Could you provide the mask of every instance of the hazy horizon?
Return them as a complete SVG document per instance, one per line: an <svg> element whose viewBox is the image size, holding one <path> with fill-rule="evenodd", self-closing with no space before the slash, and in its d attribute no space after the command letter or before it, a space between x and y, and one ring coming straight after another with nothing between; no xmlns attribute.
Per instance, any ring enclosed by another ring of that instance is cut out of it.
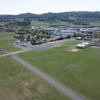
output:
<svg viewBox="0 0 100 100"><path fill-rule="evenodd" d="M100 11L65 11L63 12L50 12L38 13L26 12L22 13L24 12L20 13L12 14L8 14L4 13L6 14L0 14L1 15L16 15L25 14L29 14L27 13L32 14L34 14L39 15L49 13L58 13L71 12L100 12Z"/></svg>
<svg viewBox="0 0 100 100"><path fill-rule="evenodd" d="M100 1L98 0L75 0L73 3L73 0L2 0L4 1L0 1L0 15L15 15L23 13L27 13L40 14L51 12L54 13L63 12L78 11L100 11L100 7L99 5Z"/></svg>

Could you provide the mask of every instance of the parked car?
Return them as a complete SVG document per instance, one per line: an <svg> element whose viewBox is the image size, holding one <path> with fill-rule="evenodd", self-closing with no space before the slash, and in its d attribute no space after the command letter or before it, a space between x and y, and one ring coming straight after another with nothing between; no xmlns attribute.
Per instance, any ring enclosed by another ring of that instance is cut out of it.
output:
<svg viewBox="0 0 100 100"><path fill-rule="evenodd" d="M76 37L76 40L82 40L82 37Z"/></svg>
<svg viewBox="0 0 100 100"><path fill-rule="evenodd" d="M25 46L26 48L27 44L26 43L22 43L21 46Z"/></svg>
<svg viewBox="0 0 100 100"><path fill-rule="evenodd" d="M86 48L86 45L84 44L78 44L77 43L76 48Z"/></svg>
<svg viewBox="0 0 100 100"><path fill-rule="evenodd" d="M34 41L36 42L32 41L31 44L34 45L39 45L43 43L40 41Z"/></svg>
<svg viewBox="0 0 100 100"><path fill-rule="evenodd" d="M89 47L89 43L87 42L83 42L81 43L76 45L76 48L85 48Z"/></svg>
<svg viewBox="0 0 100 100"><path fill-rule="evenodd" d="M20 40L16 40L15 43L20 43Z"/></svg>

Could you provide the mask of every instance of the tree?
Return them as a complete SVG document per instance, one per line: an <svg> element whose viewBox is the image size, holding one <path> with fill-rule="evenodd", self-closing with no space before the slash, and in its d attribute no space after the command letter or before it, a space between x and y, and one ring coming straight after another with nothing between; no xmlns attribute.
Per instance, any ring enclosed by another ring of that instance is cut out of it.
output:
<svg viewBox="0 0 100 100"><path fill-rule="evenodd" d="M32 41L31 40L31 36L29 34L26 38L26 42Z"/></svg>
<svg viewBox="0 0 100 100"><path fill-rule="evenodd" d="M14 35L20 39L20 41L24 41L25 40L25 36L28 35L31 35L31 32L29 28L27 27L21 27L14 33L17 35ZM30 39L30 36L28 36L26 39L27 43Z"/></svg>
<svg viewBox="0 0 100 100"><path fill-rule="evenodd" d="M21 35L19 38L21 42L22 40L22 43L25 39L25 36Z"/></svg>

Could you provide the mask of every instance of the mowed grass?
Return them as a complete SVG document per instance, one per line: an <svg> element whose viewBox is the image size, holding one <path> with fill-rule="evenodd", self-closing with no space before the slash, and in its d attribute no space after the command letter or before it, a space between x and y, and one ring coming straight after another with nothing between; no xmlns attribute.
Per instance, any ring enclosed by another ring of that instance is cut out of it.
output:
<svg viewBox="0 0 100 100"><path fill-rule="evenodd" d="M0 100L70 100L62 94L57 91L52 87L48 85L48 84L32 73L26 69L20 64L15 61L10 57L1 57L0 60Z"/></svg>
<svg viewBox="0 0 100 100"><path fill-rule="evenodd" d="M13 37L14 33L11 33L7 32L5 33L0 33L0 48L5 50L6 51L11 51L11 52L19 50L19 49L12 46L13 41L15 41Z"/></svg>
<svg viewBox="0 0 100 100"><path fill-rule="evenodd" d="M69 42L67 42L61 47L50 49L45 51L37 52L33 52L33 51L20 54L19 56L26 60L38 68L45 72L49 74L53 77L57 79L63 83L67 86L68 86L85 96L89 98L91 100L100 100L100 49L94 48L89 48L80 50L77 52L73 52L69 50L73 48L71 47L75 45L75 43Z"/></svg>
<svg viewBox="0 0 100 100"><path fill-rule="evenodd" d="M14 32L9 33L11 32L0 32L0 39L10 39L12 36L13 38Z"/></svg>

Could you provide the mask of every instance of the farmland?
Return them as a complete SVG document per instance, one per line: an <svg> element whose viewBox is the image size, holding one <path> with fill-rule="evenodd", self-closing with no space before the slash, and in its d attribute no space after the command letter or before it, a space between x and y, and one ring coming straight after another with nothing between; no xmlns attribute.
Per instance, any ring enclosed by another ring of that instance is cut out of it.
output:
<svg viewBox="0 0 100 100"><path fill-rule="evenodd" d="M93 26L100 26L100 22L90 22L90 25Z"/></svg>
<svg viewBox="0 0 100 100"><path fill-rule="evenodd" d="M77 43L72 42L69 42L65 43L60 47L55 48L44 51L34 52L32 51L20 54L19 56L26 60L38 68L54 77L55 78L65 84L65 85L70 87L89 98L91 99L89 100L99 100L100 98L100 94L99 96L100 90L100 77L99 79L100 73L100 49L98 48L89 48L77 51L78 52L73 52L71 51L72 47Z"/></svg>
<svg viewBox="0 0 100 100"><path fill-rule="evenodd" d="M47 26L52 25L56 26L57 24L57 26L62 25L66 25L64 26L69 25L71 24L68 22L60 22L62 21L58 22L60 21L56 22L49 22L37 21L32 21L31 25L34 26Z"/></svg>

